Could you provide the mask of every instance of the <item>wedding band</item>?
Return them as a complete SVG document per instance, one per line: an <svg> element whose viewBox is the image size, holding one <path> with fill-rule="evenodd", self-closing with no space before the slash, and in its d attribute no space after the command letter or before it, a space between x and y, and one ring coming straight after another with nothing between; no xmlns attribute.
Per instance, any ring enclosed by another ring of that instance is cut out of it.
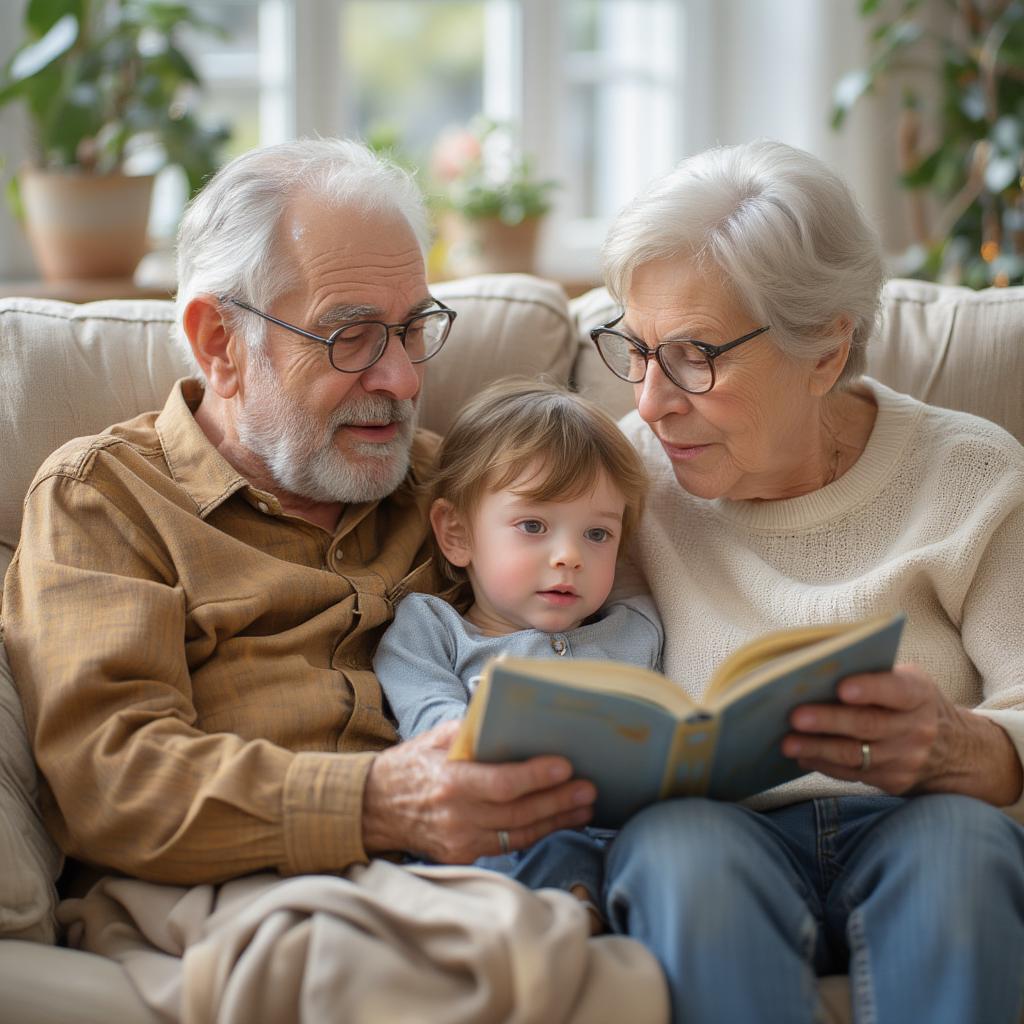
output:
<svg viewBox="0 0 1024 1024"><path fill-rule="evenodd" d="M508 831L502 829L497 831L500 848L502 854L508 854L510 851L510 840Z"/></svg>
<svg viewBox="0 0 1024 1024"><path fill-rule="evenodd" d="M866 771L871 767L871 748L869 743L865 741L861 743L861 761L859 769L862 773Z"/></svg>

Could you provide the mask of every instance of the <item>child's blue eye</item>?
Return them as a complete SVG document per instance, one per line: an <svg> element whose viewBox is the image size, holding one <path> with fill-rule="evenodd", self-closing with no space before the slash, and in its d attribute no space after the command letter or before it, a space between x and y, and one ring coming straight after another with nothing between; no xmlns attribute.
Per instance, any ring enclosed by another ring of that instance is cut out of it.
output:
<svg viewBox="0 0 1024 1024"><path fill-rule="evenodd" d="M597 543L602 543L611 537L610 531L604 528L590 528L584 533L587 540Z"/></svg>
<svg viewBox="0 0 1024 1024"><path fill-rule="evenodd" d="M532 535L538 535L545 532L545 526L540 520L525 520L516 524L516 528L525 533Z"/></svg>

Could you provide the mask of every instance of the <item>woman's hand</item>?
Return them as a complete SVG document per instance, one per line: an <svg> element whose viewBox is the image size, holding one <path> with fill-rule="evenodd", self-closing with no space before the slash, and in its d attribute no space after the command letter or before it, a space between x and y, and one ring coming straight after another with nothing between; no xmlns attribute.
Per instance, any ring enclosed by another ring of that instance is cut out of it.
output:
<svg viewBox="0 0 1024 1024"><path fill-rule="evenodd" d="M539 757L520 763L499 765L447 760L447 753L460 723L447 721L413 739L384 751L375 758L366 782L363 809L363 843L367 852L406 851L439 863L459 864L502 852L499 831L507 832L509 850L524 849L555 829L580 827L590 820L596 792L591 783L571 779L571 764L562 757Z"/></svg>
<svg viewBox="0 0 1024 1024"><path fill-rule="evenodd" d="M838 685L839 704L804 705L794 711L790 722L795 731L783 739L783 754L797 760L801 767L846 780L863 782L895 795L917 792L955 792L973 796L1000 807L1012 804L1019 798L1022 786L1021 763L1005 730L990 720L955 705L923 670L913 665L899 665L893 671L850 676ZM863 743L870 747L870 765L863 769Z"/></svg>

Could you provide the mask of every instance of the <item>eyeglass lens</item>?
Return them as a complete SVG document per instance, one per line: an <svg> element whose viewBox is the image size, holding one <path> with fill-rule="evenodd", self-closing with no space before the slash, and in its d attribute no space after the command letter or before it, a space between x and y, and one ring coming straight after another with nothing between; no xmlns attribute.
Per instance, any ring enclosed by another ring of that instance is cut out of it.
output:
<svg viewBox="0 0 1024 1024"><path fill-rule="evenodd" d="M710 389L713 383L713 371L707 356L696 346L687 341L663 343L660 348L659 356L662 367L673 383L687 391L697 393ZM619 377L632 383L638 383L645 378L647 359L642 352L622 336L611 332L600 332L596 339L601 354L610 369Z"/></svg>
<svg viewBox="0 0 1024 1024"><path fill-rule="evenodd" d="M373 363L380 355L388 343L389 331L383 323L366 322L347 325L331 335L330 357L333 366L339 370L352 371L362 369ZM410 361L414 363L423 362L437 353L445 340L450 326L450 317L446 312L434 310L411 318L402 331L402 341Z"/></svg>

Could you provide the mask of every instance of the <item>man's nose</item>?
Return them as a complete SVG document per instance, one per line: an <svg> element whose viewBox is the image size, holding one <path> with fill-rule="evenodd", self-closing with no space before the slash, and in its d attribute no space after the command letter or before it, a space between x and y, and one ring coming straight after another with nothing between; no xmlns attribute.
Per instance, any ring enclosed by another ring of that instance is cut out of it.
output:
<svg viewBox="0 0 1024 1024"><path fill-rule="evenodd" d="M369 392L383 393L395 399L411 399L417 395L421 385L422 371L410 361L403 344L399 329L392 328L383 354L377 362L362 373L362 387Z"/></svg>

